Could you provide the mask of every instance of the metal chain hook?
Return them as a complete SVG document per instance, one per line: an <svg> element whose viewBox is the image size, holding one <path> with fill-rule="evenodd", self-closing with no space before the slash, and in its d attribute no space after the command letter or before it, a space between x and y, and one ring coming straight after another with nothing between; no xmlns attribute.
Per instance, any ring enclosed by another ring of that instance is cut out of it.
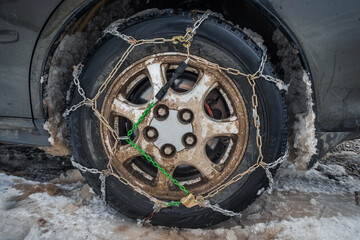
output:
<svg viewBox="0 0 360 240"><path fill-rule="evenodd" d="M173 42L173 44L177 44L180 42L182 42L184 47L188 48L191 46L191 42L193 39L194 35L195 35L197 30L201 25L209 16L211 12L210 10L207 10L193 25L191 28L187 28L186 31L185 35L181 36L175 36L172 38Z"/></svg>

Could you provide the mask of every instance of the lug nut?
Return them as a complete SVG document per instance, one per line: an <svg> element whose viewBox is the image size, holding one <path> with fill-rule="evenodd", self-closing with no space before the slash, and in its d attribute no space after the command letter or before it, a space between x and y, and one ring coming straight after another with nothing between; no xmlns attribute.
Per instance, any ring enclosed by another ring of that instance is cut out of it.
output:
<svg viewBox="0 0 360 240"><path fill-rule="evenodd" d="M189 137L188 135L185 139L186 144L188 145L192 145L195 141L194 137L189 135Z"/></svg>
<svg viewBox="0 0 360 240"><path fill-rule="evenodd" d="M152 127L149 126L144 129L145 136L148 140L153 141L157 139L158 135L158 133L156 129Z"/></svg>
<svg viewBox="0 0 360 240"><path fill-rule="evenodd" d="M192 121L194 116L193 115L192 111L191 111L188 109L184 109L180 111L178 117L179 115L179 117L182 122L189 123Z"/></svg>
<svg viewBox="0 0 360 240"><path fill-rule="evenodd" d="M187 112L183 112L182 116L183 120L188 121L191 119L191 113Z"/></svg>
<svg viewBox="0 0 360 240"><path fill-rule="evenodd" d="M197 140L196 136L192 133L185 133L187 134L183 135L183 138L182 138L184 146L189 147L191 147L195 145L197 141Z"/></svg>
<svg viewBox="0 0 360 240"><path fill-rule="evenodd" d="M155 110L155 114L159 121L160 120L165 120L169 114L169 110L167 106L163 105L158 105L160 106L157 106Z"/></svg>
<svg viewBox="0 0 360 240"><path fill-rule="evenodd" d="M164 153L167 155L171 155L171 154L173 151L171 147L168 146L164 148Z"/></svg>
<svg viewBox="0 0 360 240"><path fill-rule="evenodd" d="M169 157L173 155L174 155L174 154L176 151L175 147L173 145L169 144L164 144L166 145L163 145L161 149L163 154L167 157Z"/></svg>
<svg viewBox="0 0 360 240"><path fill-rule="evenodd" d="M164 117L166 114L166 109L164 108L159 108L158 110L158 114L160 117Z"/></svg>
<svg viewBox="0 0 360 240"><path fill-rule="evenodd" d="M154 130L153 129L149 129L147 132L147 136L150 138L156 137L155 136L156 134Z"/></svg>

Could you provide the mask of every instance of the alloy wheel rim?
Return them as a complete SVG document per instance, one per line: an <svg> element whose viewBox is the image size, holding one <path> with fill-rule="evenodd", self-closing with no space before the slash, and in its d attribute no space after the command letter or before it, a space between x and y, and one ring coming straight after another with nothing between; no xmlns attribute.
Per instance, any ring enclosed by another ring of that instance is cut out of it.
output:
<svg viewBox="0 0 360 240"><path fill-rule="evenodd" d="M230 78L225 73L202 64L205 60L198 57L192 56L196 61L190 61L186 71L198 77L191 87L181 92L171 89L159 104L168 108L168 117L159 116L165 112L154 109L138 127L133 141L164 168L167 172L171 174L193 194L204 194L214 189L228 179L234 172L240 163L245 151L249 132L248 127L248 118L245 103L238 89ZM130 122L135 123L145 110L156 93L166 82L168 72L176 68L178 64L186 59L186 54L169 52L156 54L144 58L132 64L123 71L113 82L106 93L102 107L102 114L119 134L127 132L123 128L130 128ZM121 141L121 145L113 152L114 141L108 129L101 124L100 129L102 143L108 158L114 155L112 162L113 169L121 176L156 198L171 200L177 200L186 195L169 181L164 174L151 170L145 159L139 160L140 153L124 141ZM220 93L222 102L227 108L228 115L218 119L210 114L205 104L209 96L215 92ZM176 124L185 126L176 142L171 140L171 135L166 136L162 126L170 127ZM219 144L221 139L225 139L227 143L222 152L215 160L209 157L209 145ZM146 101L134 102L131 96L136 95L136 90L144 86L144 82L148 82L149 88L142 88L142 95ZM193 137L195 143L187 144L187 141L191 143L189 136ZM169 148L177 146L170 154ZM173 120L168 122L170 112ZM149 138L155 131L154 139ZM149 132L148 128L153 128L154 132ZM184 146L179 148L179 140ZM178 116L177 120L173 117L174 113ZM193 171L185 171L186 167ZM182 174L178 173L182 167ZM184 112L190 113L185 116ZM121 118L123 124L119 123Z"/></svg>

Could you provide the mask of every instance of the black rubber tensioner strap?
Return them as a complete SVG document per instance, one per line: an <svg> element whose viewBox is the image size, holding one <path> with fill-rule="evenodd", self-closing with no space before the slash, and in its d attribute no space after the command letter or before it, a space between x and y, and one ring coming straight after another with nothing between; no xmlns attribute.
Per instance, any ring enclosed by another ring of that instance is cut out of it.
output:
<svg viewBox="0 0 360 240"><path fill-rule="evenodd" d="M172 75L171 79L163 86L155 96L158 100L159 101L161 101L164 97L166 94L168 90L172 85L177 78L183 74L187 66L187 64L189 60L189 58L182 62L181 62L175 71Z"/></svg>

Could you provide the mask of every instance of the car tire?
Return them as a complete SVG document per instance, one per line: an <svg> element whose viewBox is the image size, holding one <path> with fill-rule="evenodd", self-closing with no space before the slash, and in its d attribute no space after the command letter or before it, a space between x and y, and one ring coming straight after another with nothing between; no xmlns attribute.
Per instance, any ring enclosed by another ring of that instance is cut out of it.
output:
<svg viewBox="0 0 360 240"><path fill-rule="evenodd" d="M197 31L190 48L191 54L226 67L236 68L246 73L252 73L256 72L261 61L262 50L239 29L227 22L215 16L210 16ZM286 142L286 111L284 95L274 84L259 78L256 82L256 89L259 100L259 112L261 124L262 148L265 162L271 163L284 154ZM84 166L102 170L107 168L108 156L101 138L100 127L100 122L90 107L83 107L71 113L67 119L70 145L75 160ZM116 27L119 32L132 36L136 39L148 39L161 37L168 38L177 35L183 35L186 28L192 26L194 18L201 15L169 10L161 11L148 11L124 22ZM80 77L80 84L89 98L94 98L101 84L129 45L127 42L108 33L101 38L92 49L91 52L83 62L84 67ZM261 167L222 191L216 196L210 199L211 203L232 211L242 211L257 198L260 189L267 187L268 181L265 172ZM208 208L197 207L189 208L181 206L164 208L153 216L151 220L152 224L171 227L190 228L204 227L222 222L229 217ZM115 177L109 176L106 180L106 202L121 213L133 219L142 219L148 216L153 210L153 203L146 197L136 192L130 187L119 182ZM248 123L246 140L243 154L236 168L232 173L227 176L226 180L247 169L256 162L258 151L256 144L256 130L252 119L251 88L245 77L228 75L244 100ZM130 54L120 69L119 73L125 70L134 63L151 55L169 52L177 52L185 54L187 50L182 45L170 43L143 45ZM99 176L88 172L83 174L89 184L97 194L101 194ZM76 90L76 86L72 84L70 105L75 105L83 99ZM264 74L275 75L274 70L270 64L266 62ZM101 96L98 100L98 112L103 112L105 96ZM113 80L105 90L104 95L111 91Z"/></svg>

